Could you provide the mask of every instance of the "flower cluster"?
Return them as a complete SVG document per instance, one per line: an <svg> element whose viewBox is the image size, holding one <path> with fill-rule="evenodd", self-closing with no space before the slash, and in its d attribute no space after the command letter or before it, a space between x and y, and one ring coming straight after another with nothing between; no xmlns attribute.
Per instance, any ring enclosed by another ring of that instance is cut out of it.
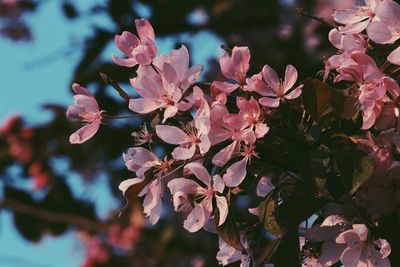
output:
<svg viewBox="0 0 400 267"><path fill-rule="evenodd" d="M150 23L144 19L135 21L138 36L127 31L115 37L116 46L125 54L123 58L113 55L113 61L119 65L136 69L136 76L129 81L139 97L129 99L129 109L137 115L152 119L152 123L145 122L139 131L133 133L135 144L123 156L127 169L133 173L133 177L122 182L119 187L129 203L137 197L143 197L143 210L152 225L162 217L164 196L170 196L175 211L184 214L183 228L192 233L203 229L220 235L218 262L224 265L241 259L243 267L255 261L254 241L248 234L248 227L236 221L234 211L235 200L242 195L255 195L257 208L249 208L250 213L259 217L259 222L275 239L265 236L271 242L287 238L303 222L311 222L311 215L319 217L313 227L305 229L300 255L305 266L330 266L340 262L346 266L390 266L391 245L380 234L380 219L384 216L396 212L400 203L400 162L396 160L400 146L398 100L400 89L396 79L400 62L400 48L396 48L385 55L383 65L378 50L383 44L392 44L400 38L400 5L391 0L370 0L364 5L333 12L333 18L340 25L330 31L328 39L339 52L325 60L324 81L310 78L298 83L298 72L294 66L288 64L283 75L278 75L269 64L257 69L252 62L249 48L236 46L226 50L219 63L224 80L216 80L209 83L198 82L204 67L197 65L190 66L189 54L186 46L158 56L154 31ZM71 136L70 143L84 143L96 133L104 119L111 118L104 115L92 94L78 84L74 84L75 104L68 109L67 116L81 121L86 124ZM152 145L163 146L163 152L152 150ZM266 257L264 263L272 260Z"/></svg>

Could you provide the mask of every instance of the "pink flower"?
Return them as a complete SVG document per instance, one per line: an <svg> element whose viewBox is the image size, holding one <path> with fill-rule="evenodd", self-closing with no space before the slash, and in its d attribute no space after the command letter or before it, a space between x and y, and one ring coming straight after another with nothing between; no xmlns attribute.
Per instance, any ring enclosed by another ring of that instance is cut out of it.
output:
<svg viewBox="0 0 400 267"><path fill-rule="evenodd" d="M266 123L264 123L264 118L261 112L260 107L257 101L253 97L249 100L242 97L236 97L236 104L239 109L239 114L230 114L226 115L223 119L226 124L238 131L233 135L233 139L242 140L246 137L246 135L249 131L253 133L256 138L263 138L265 134L270 130Z"/></svg>
<svg viewBox="0 0 400 267"><path fill-rule="evenodd" d="M180 49L172 51L170 56L163 55L154 62L154 68L147 66L141 66L138 70L138 77L131 79L131 84L142 98L136 99L131 99L129 103L129 108L133 111L142 114L146 114L159 109L164 109L163 123L169 118L174 117L178 110L185 111L192 107L192 103L182 98L187 89L196 81L202 70L202 66L198 65L192 66L189 70L189 56L186 47L182 46Z"/></svg>
<svg viewBox="0 0 400 267"><path fill-rule="evenodd" d="M199 147L200 154L204 154L210 149L211 145L208 135L210 128L210 110L207 102L203 100L202 104L196 113L194 121L194 127L190 124L186 132L177 127L173 126L165 125L160 125L156 126L156 133L165 143L179 145L179 147L176 147L172 153L173 157L178 160L184 160L192 158L196 151L196 147Z"/></svg>
<svg viewBox="0 0 400 267"><path fill-rule="evenodd" d="M139 38L135 35L129 32L125 31L120 35L115 35L115 42L117 46L128 58L124 59L120 58L113 54L112 57L114 62L119 65L127 67L132 67L138 64L141 65L146 65L150 64L155 57L157 53L157 49L155 45L155 37L153 29L151 25L148 20L144 19L136 19L135 22L136 28Z"/></svg>
<svg viewBox="0 0 400 267"><path fill-rule="evenodd" d="M75 82L72 86L73 91L77 94L74 97L75 105L69 107L66 114L68 118L82 121L85 125L71 135L69 141L73 144L80 144L85 142L89 139L95 135L99 128L102 120L102 115L103 111L100 111L99 107L95 98L89 91Z"/></svg>
<svg viewBox="0 0 400 267"><path fill-rule="evenodd" d="M134 132L131 134L134 138L135 140L134 144L135 146L139 146L148 143L152 143L152 139L153 135L148 131L147 126L148 125L144 124L143 125L140 130L141 131Z"/></svg>
<svg viewBox="0 0 400 267"><path fill-rule="evenodd" d="M341 244L345 244L346 247L340 257L341 262L347 267L377 266L391 267L390 263L387 257L391 251L389 243L386 240L382 239L375 240L374 242L368 240L368 228L363 224L354 224L352 229L342 232L336 239L336 243ZM376 249L377 246L379 250Z"/></svg>
<svg viewBox="0 0 400 267"><path fill-rule="evenodd" d="M221 70L224 76L228 79L236 81L236 83L232 83L219 81L213 81L212 87L216 88L220 91L224 92L228 94L232 92L241 86L244 86L246 83L246 74L249 68L250 57L250 52L248 47L239 47L235 46L232 51L231 57L227 54L223 55L220 59L220 64Z"/></svg>
<svg viewBox="0 0 400 267"><path fill-rule="evenodd" d="M374 19L370 24L367 31L369 38L375 42L381 44L386 44L395 42L396 40L400 38L400 16L399 18L400 10L400 5L394 1L390 0L383 0L377 7L375 11L376 15Z"/></svg>
<svg viewBox="0 0 400 267"><path fill-rule="evenodd" d="M258 93L263 96L259 100L260 104L264 106L271 107L278 107L281 100L286 99L294 99L300 96L303 85L301 85L292 90L291 90L296 82L298 74L296 69L292 65L288 65L286 68L284 81L280 80L279 79L276 73L272 68L265 64L262 71L262 76L265 83L266 83L267 87L257 90Z"/></svg>
<svg viewBox="0 0 400 267"><path fill-rule="evenodd" d="M171 192L174 198L174 202L175 210L191 210L184 223L184 228L190 232L195 232L201 229L208 221L214 209L213 206L213 200L214 198L219 212L219 220L218 225L222 225L225 221L228 213L228 205L225 197L218 195L223 193L225 186L223 180L219 175L214 175L212 179L208 172L200 163L194 162L187 164L184 168L184 173L192 174L204 184L203 187L193 180L182 178L177 178L170 181L167 185ZM191 204L191 199L195 200Z"/></svg>
<svg viewBox="0 0 400 267"><path fill-rule="evenodd" d="M400 65L400 46L394 50L388 55L387 60L393 64L398 65Z"/></svg>
<svg viewBox="0 0 400 267"><path fill-rule="evenodd" d="M365 0L365 6L355 6L354 8L350 9L337 10L333 13L333 17L335 21L341 24L345 25L345 27L341 29L341 32L348 34L359 33L368 27L369 24L374 17L377 8L380 4L382 0Z"/></svg>

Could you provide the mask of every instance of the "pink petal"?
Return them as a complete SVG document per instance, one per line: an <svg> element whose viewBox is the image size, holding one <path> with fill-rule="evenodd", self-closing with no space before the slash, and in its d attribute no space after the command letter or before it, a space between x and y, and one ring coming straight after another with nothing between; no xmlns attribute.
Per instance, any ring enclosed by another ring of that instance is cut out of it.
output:
<svg viewBox="0 0 400 267"><path fill-rule="evenodd" d="M245 156L243 159L233 164L227 169L225 174L223 175L223 179L227 187L235 187L239 185L244 179L246 176L247 170L246 172L247 159Z"/></svg>
<svg viewBox="0 0 400 267"><path fill-rule="evenodd" d="M224 182L220 175L219 176L218 174L213 176L213 187L215 191L220 193L222 194L224 190L225 186Z"/></svg>
<svg viewBox="0 0 400 267"><path fill-rule="evenodd" d="M387 60L393 64L398 65L400 65L400 45L399 47L392 51L387 58Z"/></svg>
<svg viewBox="0 0 400 267"><path fill-rule="evenodd" d="M211 123L210 119L211 113L209 106L206 100L204 99L203 99L199 108L196 112L195 117L195 127L196 127L198 131L198 135L203 134L208 134L211 128Z"/></svg>
<svg viewBox="0 0 400 267"><path fill-rule="evenodd" d="M382 44L386 44L395 42L399 37L399 36L393 33L391 28L389 28L387 24L381 21L372 21L369 26L367 30L368 35L370 39L377 43Z"/></svg>
<svg viewBox="0 0 400 267"><path fill-rule="evenodd" d="M285 96L286 99L293 99L298 98L301 94L303 85L301 85L297 87L288 94L286 95Z"/></svg>
<svg viewBox="0 0 400 267"><path fill-rule="evenodd" d="M337 28L333 28L329 33L328 38L332 45L334 46L338 49L342 49L342 39L343 35L340 33L339 32Z"/></svg>
<svg viewBox="0 0 400 267"><path fill-rule="evenodd" d="M156 128L156 132L159 137L165 142L171 144L180 144L187 143L189 136L177 127L173 126L165 125L157 125Z"/></svg>
<svg viewBox="0 0 400 267"><path fill-rule="evenodd" d="M135 88L135 89L138 94L145 98L156 99L156 100L160 98L165 92L162 82L159 75L155 76L151 76L146 73L145 73L143 74L142 74L137 77L130 79L131 86Z"/></svg>
<svg viewBox="0 0 400 267"><path fill-rule="evenodd" d="M229 114L224 117L223 122L230 127L236 129L241 129L247 126L243 116L236 114Z"/></svg>
<svg viewBox="0 0 400 267"><path fill-rule="evenodd" d="M146 114L158 109L159 108L164 104L160 101L153 99L144 98L140 98L138 99L130 99L129 102L129 108L133 111L142 114Z"/></svg>
<svg viewBox="0 0 400 267"><path fill-rule="evenodd" d="M222 225L225 221L227 217L228 213L228 206L226 198L222 196L219 196L215 195L216 202L219 212L219 219L218 226Z"/></svg>
<svg viewBox="0 0 400 267"><path fill-rule="evenodd" d="M191 163L186 164L184 168L184 172L188 172L191 174L193 174L200 180L208 186L210 186L211 182L211 178L206 168L199 163L195 162L191 162Z"/></svg>
<svg viewBox="0 0 400 267"><path fill-rule="evenodd" d="M213 81L211 87L217 88L218 90L226 93L229 94L235 90L239 87L239 84L234 84L226 82L217 81Z"/></svg>
<svg viewBox="0 0 400 267"><path fill-rule="evenodd" d="M95 98L94 97L90 97L85 95L79 94L80 95L75 95L74 98L75 104L79 107L83 108L86 111L92 113L98 113L99 111L99 107Z"/></svg>
<svg viewBox="0 0 400 267"><path fill-rule="evenodd" d="M173 67L175 70L177 74L177 81L182 82L186 76L188 70L189 64L189 54L187 49L186 46L182 45L179 49L173 50L171 53L170 59L170 63Z"/></svg>
<svg viewBox="0 0 400 267"><path fill-rule="evenodd" d="M146 39L147 38L153 41L155 41L155 36L153 28L150 23L147 19L136 19L135 21L136 29L138 33L139 37L142 41Z"/></svg>
<svg viewBox="0 0 400 267"><path fill-rule="evenodd" d="M196 146L194 145L193 145L188 148L180 147L176 147L171 154L175 160L184 160L191 159L195 153Z"/></svg>
<svg viewBox="0 0 400 267"><path fill-rule="evenodd" d="M400 12L400 5L394 1L389 1L385 0L387 1L382 1L377 7L376 11L376 16L382 21L388 25L392 26L394 28L396 27L398 31L400 24L400 20L399 16ZM399 32L397 31L398 36Z"/></svg>
<svg viewBox="0 0 400 267"><path fill-rule="evenodd" d="M100 120L96 120L91 123L87 124L79 129L70 136L69 140L71 144L80 144L85 142L95 135L98 130L100 126L101 122Z"/></svg>
<svg viewBox="0 0 400 267"><path fill-rule="evenodd" d="M249 49L246 47L234 47L232 51L232 55L230 56L226 54L220 58L220 62L221 70L223 74L226 78L235 80L239 82L244 82L245 77L248 70L249 69L250 53Z"/></svg>
<svg viewBox="0 0 400 267"><path fill-rule="evenodd" d="M137 178L133 178L122 181L119 185L119 191L120 189L125 196L125 193L128 189L130 186L134 185L143 181L143 179Z"/></svg>
<svg viewBox="0 0 400 267"><path fill-rule="evenodd" d="M165 123L168 118L171 118L175 116L178 111L178 107L177 106L173 106L169 105L171 106L167 106L167 108L165 109L163 118L162 123Z"/></svg>
<svg viewBox="0 0 400 267"><path fill-rule="evenodd" d="M375 242L374 242L380 249L380 253L383 258L385 258L389 256L391 252L391 247L388 241L384 239L378 238L380 239L375 240Z"/></svg>
<svg viewBox="0 0 400 267"><path fill-rule="evenodd" d="M295 67L291 65L287 65L285 72L284 87L284 93L285 93L292 88L297 80L298 75L297 71Z"/></svg>
<svg viewBox="0 0 400 267"><path fill-rule="evenodd" d="M196 202L194 202L194 207L184 222L184 227L187 231L191 232L195 232L199 230L205 225L207 221L205 217L204 211L201 205Z"/></svg>
<svg viewBox="0 0 400 267"><path fill-rule="evenodd" d="M131 58L123 59L119 57L114 54L112 54L112 58L115 64L126 67L132 67L138 64L135 58Z"/></svg>
<svg viewBox="0 0 400 267"><path fill-rule="evenodd" d="M69 106L67 111L66 114L69 119L73 119L78 120L81 118L81 113L85 111L82 107L74 106Z"/></svg>
<svg viewBox="0 0 400 267"><path fill-rule="evenodd" d="M359 262L361 254L361 248L360 250L347 247L343 252L340 258L341 261L344 266L349 267L357 267L357 265Z"/></svg>
<svg viewBox="0 0 400 267"><path fill-rule="evenodd" d="M167 186L170 190L172 195L178 192L182 192L184 193L191 194L195 193L197 188L200 187L195 181L189 179L183 178L175 178L168 182Z"/></svg>
<svg viewBox="0 0 400 267"><path fill-rule="evenodd" d="M267 97L263 97L259 99L259 103L264 106L271 107L273 107L274 108L279 106L280 100L279 98L271 98Z"/></svg>
<svg viewBox="0 0 400 267"><path fill-rule="evenodd" d="M265 65L262 70L262 75L265 82L273 89L275 93L279 93L278 90L279 92L280 83L279 78L277 74L270 66L266 65Z"/></svg>
<svg viewBox="0 0 400 267"><path fill-rule="evenodd" d="M255 132L256 138L262 138L268 133L270 128L266 125L268 124L263 123L259 123L255 125Z"/></svg>
<svg viewBox="0 0 400 267"><path fill-rule="evenodd" d="M171 84L171 83L174 84L177 82L177 73L174 68L173 68L171 64L167 63L164 63L162 70L162 74L166 81Z"/></svg>
<svg viewBox="0 0 400 267"><path fill-rule="evenodd" d="M259 181L257 184L256 191L257 189L257 196L264 197L265 197L275 188L273 184L271 182L271 177L269 177L263 176Z"/></svg>
<svg viewBox="0 0 400 267"><path fill-rule="evenodd" d="M337 10L333 13L333 17L335 21L341 24L347 25L348 24L352 24L356 23L360 21L368 18L368 16L364 15L359 15L361 14L358 9L346 9L344 10Z"/></svg>
<svg viewBox="0 0 400 267"><path fill-rule="evenodd" d="M209 136L204 134L200 136L200 143L197 144L199 148L201 154L204 154L209 151L210 147L211 147L211 143L208 137Z"/></svg>
<svg viewBox="0 0 400 267"><path fill-rule="evenodd" d="M323 243L320 256L318 258L319 262L325 266L329 266L333 265L340 260L341 255L343 252L345 248L345 246L341 244L337 244L337 243L331 240L328 240Z"/></svg>
<svg viewBox="0 0 400 267"><path fill-rule="evenodd" d="M352 24L348 24L344 27L340 29L340 32L343 34L356 34L361 32L366 29L370 22L370 19L368 19Z"/></svg>
<svg viewBox="0 0 400 267"><path fill-rule="evenodd" d="M131 57L132 55L132 50L140 44L140 41L137 36L129 32L125 31L120 35L116 35L115 37L115 41L116 45L126 56Z"/></svg>
<svg viewBox="0 0 400 267"><path fill-rule="evenodd" d="M85 95L89 97L93 97L93 96L88 90L77 83L73 83L72 86L73 91L77 94L80 94Z"/></svg>
<svg viewBox="0 0 400 267"><path fill-rule="evenodd" d="M145 197L143 203L144 213L148 216L150 216L150 220L149 220L151 224L155 224L158 220L160 218L161 212L162 203L161 202L161 198L164 192L162 184L160 180L156 178L149 186Z"/></svg>
<svg viewBox="0 0 400 267"><path fill-rule="evenodd" d="M212 158L212 163L217 166L222 166L226 164L232 157L236 149L237 145L237 141L234 141L229 145L224 148L214 155L213 160Z"/></svg>

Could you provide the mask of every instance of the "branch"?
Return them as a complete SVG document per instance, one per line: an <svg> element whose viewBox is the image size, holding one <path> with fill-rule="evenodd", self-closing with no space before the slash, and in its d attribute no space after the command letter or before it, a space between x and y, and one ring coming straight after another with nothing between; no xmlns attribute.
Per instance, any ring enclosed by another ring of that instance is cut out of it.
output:
<svg viewBox="0 0 400 267"><path fill-rule="evenodd" d="M325 19L321 17L317 17L304 11L302 8L298 8L296 9L299 14L305 17L315 20L332 28L337 28L338 26L338 25L332 22L328 21Z"/></svg>
<svg viewBox="0 0 400 267"><path fill-rule="evenodd" d="M63 223L75 226L84 229L98 232L102 232L106 230L106 224L101 222L96 222L77 215L72 214L68 214L51 211L29 205L17 200L12 199L8 198L0 202L0 206L17 212L25 214L48 221L59 223Z"/></svg>
<svg viewBox="0 0 400 267"><path fill-rule="evenodd" d="M102 79L105 83L109 84L117 91L119 95L127 101L129 101L131 97L113 80L106 74L102 72L100 72L100 75Z"/></svg>

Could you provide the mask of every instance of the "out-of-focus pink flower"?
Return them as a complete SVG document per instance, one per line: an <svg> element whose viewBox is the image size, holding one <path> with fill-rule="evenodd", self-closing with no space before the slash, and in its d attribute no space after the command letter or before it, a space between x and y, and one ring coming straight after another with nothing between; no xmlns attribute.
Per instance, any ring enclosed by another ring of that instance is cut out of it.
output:
<svg viewBox="0 0 400 267"><path fill-rule="evenodd" d="M99 107L95 98L89 91L75 82L72 86L73 91L77 94L74 97L75 105L69 107L66 114L68 118L82 121L85 125L71 135L69 141L73 144L80 144L85 142L89 139L95 135L99 128L102 121L102 115L103 111L100 111Z"/></svg>
<svg viewBox="0 0 400 267"><path fill-rule="evenodd" d="M136 244L137 243L140 236L140 230L134 226L130 226L124 227L118 223L114 223L109 226L108 231L108 238L107 240L112 246L117 247L124 250L131 250Z"/></svg>
<svg viewBox="0 0 400 267"><path fill-rule="evenodd" d="M209 149L211 145L208 135L210 128L210 110L207 102L203 100L202 104L196 113L194 121L194 127L190 125L187 133L177 127L173 126L165 125L160 125L156 126L156 132L159 137L165 142L171 144L179 145L179 147L176 147L172 153L173 157L178 160L184 160L192 158L196 151L196 147L198 147L201 154L205 154Z"/></svg>
<svg viewBox="0 0 400 267"><path fill-rule="evenodd" d="M138 64L141 65L146 65L150 64L157 54L157 49L155 43L155 38L154 31L149 21L145 19L136 19L135 23L138 36L135 35L129 32L125 31L120 35L115 35L115 42L117 46L128 58L124 59L120 58L113 54L112 57L114 62L119 65L127 67L132 67Z"/></svg>
<svg viewBox="0 0 400 267"><path fill-rule="evenodd" d="M265 64L262 71L262 77L268 87L262 88L264 89L258 88L257 92L262 96L259 100L260 104L264 106L271 107L278 107L281 100L286 99L294 99L300 96L303 85L301 85L291 90L296 82L298 74L296 69L292 65L288 65L286 68L284 81L280 80L276 72L272 68Z"/></svg>
<svg viewBox="0 0 400 267"><path fill-rule="evenodd" d="M341 29L341 32L348 34L359 33L368 27L372 19L374 18L376 10L382 1L380 0L366 0L365 5L359 6L354 6L353 8L349 9L336 10L333 14L334 20L339 23L345 25L345 27Z"/></svg>
<svg viewBox="0 0 400 267"><path fill-rule="evenodd" d="M36 190L40 189L48 183L50 179L49 173L47 172L43 169L43 165L39 162L37 161L30 164L28 171L30 176L31 175L33 179L33 188Z"/></svg>
<svg viewBox="0 0 400 267"><path fill-rule="evenodd" d="M111 256L111 255L110 251L106 248L105 244L96 237L85 233L81 233L79 237L83 243L86 252L85 256L86 256L84 263L81 265L84 267L92 267L97 265L98 264L104 264L108 262Z"/></svg>
<svg viewBox="0 0 400 267"><path fill-rule="evenodd" d="M6 119L0 127L0 136L4 136L8 135L17 130L20 128L22 120L22 118L18 115L11 115Z"/></svg>
<svg viewBox="0 0 400 267"><path fill-rule="evenodd" d="M191 210L184 223L184 228L190 232L195 232L201 229L208 221L214 209L213 206L213 200L214 198L219 212L219 220L218 225L222 225L225 221L228 213L228 206L226 198L223 196L217 195L223 193L225 186L223 180L219 175L214 175L212 179L208 172L200 163L192 162L184 166L184 173L192 174L202 182L205 186L201 186L193 180L182 178L176 178L170 181L167 186L168 186L173 196L178 196L174 202L175 210ZM195 199L191 206L189 196L192 196L191 199ZM197 203L196 199L201 201Z"/></svg>

